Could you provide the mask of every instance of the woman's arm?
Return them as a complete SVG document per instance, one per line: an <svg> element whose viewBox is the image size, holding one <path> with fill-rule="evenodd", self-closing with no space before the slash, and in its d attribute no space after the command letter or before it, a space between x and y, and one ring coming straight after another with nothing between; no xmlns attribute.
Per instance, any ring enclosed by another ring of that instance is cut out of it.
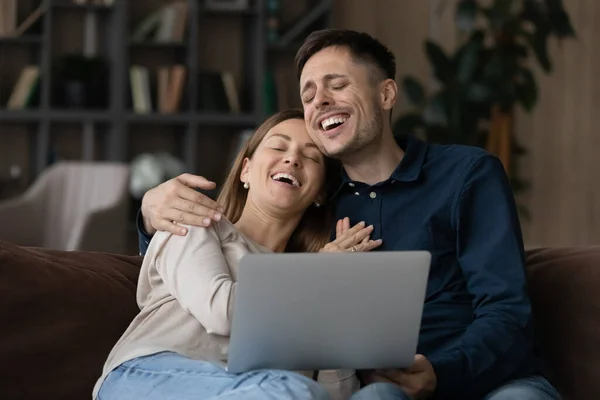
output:
<svg viewBox="0 0 600 400"><path fill-rule="evenodd" d="M221 242L214 227L202 228L187 226L188 234L183 236L169 234L168 238L162 245L156 260L156 269L172 295L176 298L185 311L190 313L205 327L208 333L229 336L236 283L232 279L230 270L221 248Z"/></svg>

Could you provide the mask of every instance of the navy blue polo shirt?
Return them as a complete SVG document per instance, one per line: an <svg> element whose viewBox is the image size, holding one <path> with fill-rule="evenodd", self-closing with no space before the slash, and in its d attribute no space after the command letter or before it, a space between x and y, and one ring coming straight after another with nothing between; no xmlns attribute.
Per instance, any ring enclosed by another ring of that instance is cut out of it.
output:
<svg viewBox="0 0 600 400"><path fill-rule="evenodd" d="M362 221L374 225L373 239L383 239L382 246L374 251L427 250L433 255L425 302L418 351L426 356L434 366L438 381L438 393L441 398L476 398L496 387L508 379L532 373L534 369L531 308L526 289L525 260L520 226L511 188L501 162L483 149L468 146L428 144L413 137L401 137L398 142L405 152L403 159L387 180L373 185L352 181L343 171L340 188L333 195L336 219L349 217L352 225Z"/></svg>

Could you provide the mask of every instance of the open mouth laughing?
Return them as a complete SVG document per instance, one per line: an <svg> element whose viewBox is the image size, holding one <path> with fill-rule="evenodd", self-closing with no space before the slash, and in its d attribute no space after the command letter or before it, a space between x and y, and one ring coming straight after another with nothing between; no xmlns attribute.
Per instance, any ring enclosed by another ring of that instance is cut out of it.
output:
<svg viewBox="0 0 600 400"><path fill-rule="evenodd" d="M301 187L302 185L300 181L294 176L290 174L281 172L273 175L271 177L274 181L289 185L289 186L294 187Z"/></svg>

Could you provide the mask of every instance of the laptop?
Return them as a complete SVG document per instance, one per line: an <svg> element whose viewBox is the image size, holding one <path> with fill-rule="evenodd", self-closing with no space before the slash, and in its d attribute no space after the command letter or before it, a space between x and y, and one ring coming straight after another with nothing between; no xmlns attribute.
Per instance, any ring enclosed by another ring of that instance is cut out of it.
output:
<svg viewBox="0 0 600 400"><path fill-rule="evenodd" d="M261 369L303 370L405 368L413 363L417 346L431 260L431 253L424 251L390 252L305 253L248 254L240 260L232 323L227 368L229 372L238 373Z"/></svg>

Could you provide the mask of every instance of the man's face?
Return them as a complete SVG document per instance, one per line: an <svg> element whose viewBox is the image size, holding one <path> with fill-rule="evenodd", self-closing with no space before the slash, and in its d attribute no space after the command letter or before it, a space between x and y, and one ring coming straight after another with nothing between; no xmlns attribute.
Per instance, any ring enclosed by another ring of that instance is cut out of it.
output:
<svg viewBox="0 0 600 400"><path fill-rule="evenodd" d="M305 65L300 78L300 90L308 133L324 154L331 157L341 159L352 155L366 147L382 134L383 126L383 111L380 101L380 85L374 82L375 71L370 70L370 64L354 62L348 49L337 47L328 47L313 55Z"/></svg>

